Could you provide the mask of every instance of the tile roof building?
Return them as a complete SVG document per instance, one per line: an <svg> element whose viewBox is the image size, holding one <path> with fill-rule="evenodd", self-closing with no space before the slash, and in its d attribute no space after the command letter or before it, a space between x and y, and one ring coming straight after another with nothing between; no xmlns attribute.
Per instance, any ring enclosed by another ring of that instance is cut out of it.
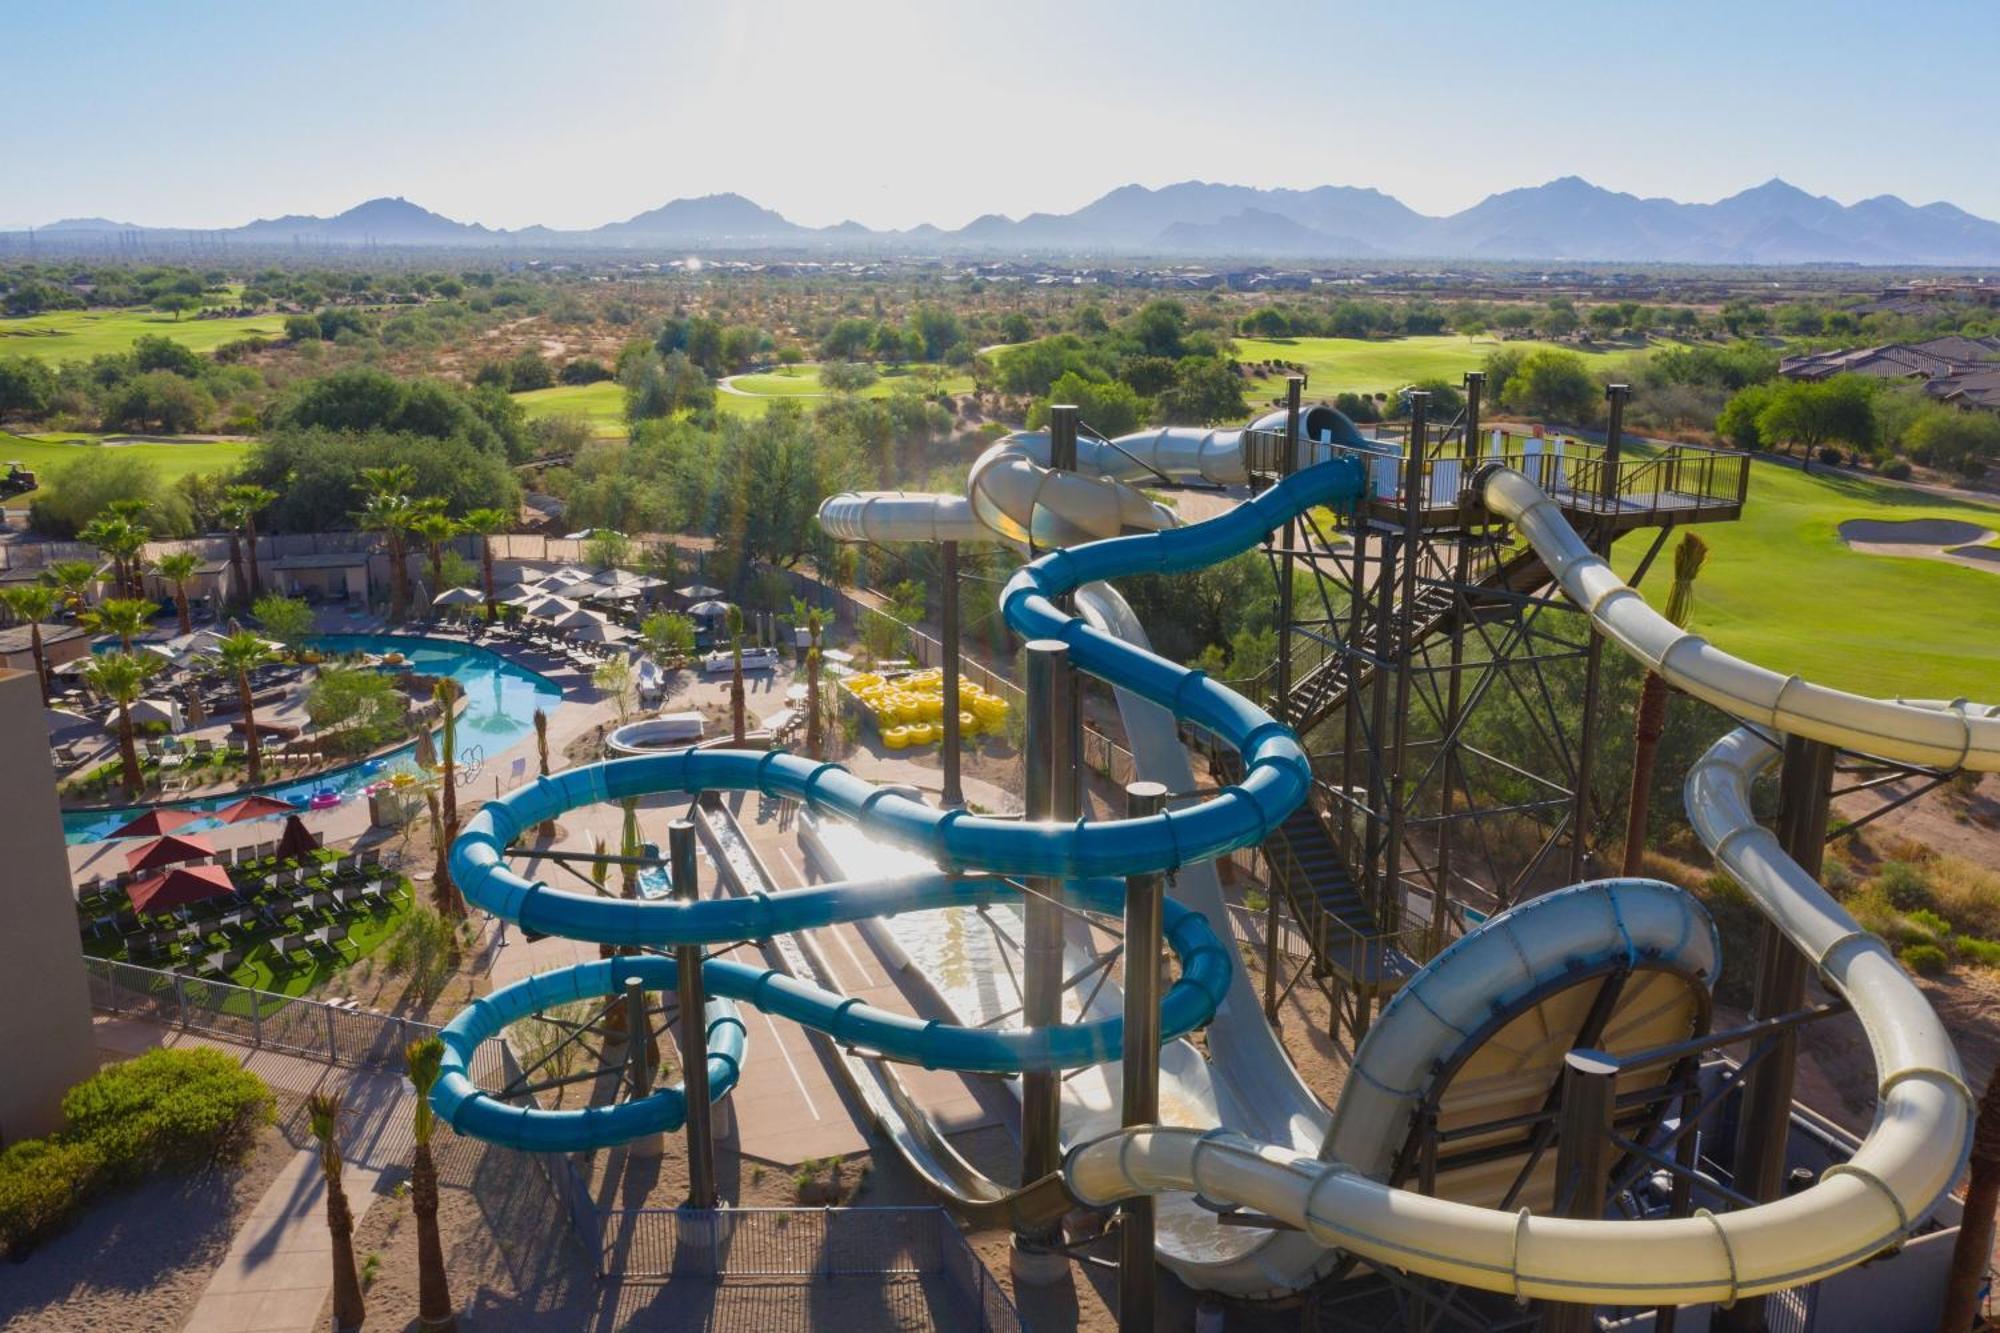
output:
<svg viewBox="0 0 2000 1333"><path fill-rule="evenodd" d="M1844 373L1921 382L1927 395L1959 406L2000 411L2000 337L1972 337L1949 335L1918 343L1882 345L1786 357L1780 364L1780 374L1789 379L1819 381Z"/></svg>

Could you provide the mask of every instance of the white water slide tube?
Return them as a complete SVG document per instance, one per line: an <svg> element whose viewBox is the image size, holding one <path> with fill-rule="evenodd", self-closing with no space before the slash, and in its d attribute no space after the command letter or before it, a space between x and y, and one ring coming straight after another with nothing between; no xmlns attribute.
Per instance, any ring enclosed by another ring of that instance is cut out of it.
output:
<svg viewBox="0 0 2000 1333"><path fill-rule="evenodd" d="M1851 1007L1863 1026L1879 1074L1876 1121L1857 1153L1802 1193L1746 1210L1674 1220L1611 1222L1504 1213L1390 1188L1353 1166L1227 1133L1164 1128L1115 1132L1071 1150L1065 1168L1074 1193L1092 1203L1109 1203L1136 1193L1185 1190L1259 1209L1370 1262L1525 1298L1624 1305L1717 1303L1807 1283L1850 1267L1896 1243L1927 1215L1961 1172L1968 1148L1973 1104L1947 1033L1883 942L1867 934L1782 849L1751 812L1750 784L1779 757L1769 740L1746 726L1721 739L1694 767L1685 786L1688 811L1703 843ZM1516 523L1598 631L1677 687L1756 725L1899 761L1980 771L2000 770L2000 709L1866 698L1782 676L1728 655L1661 618L1577 537L1555 504L1519 473L1495 469L1479 487L1489 510Z"/></svg>

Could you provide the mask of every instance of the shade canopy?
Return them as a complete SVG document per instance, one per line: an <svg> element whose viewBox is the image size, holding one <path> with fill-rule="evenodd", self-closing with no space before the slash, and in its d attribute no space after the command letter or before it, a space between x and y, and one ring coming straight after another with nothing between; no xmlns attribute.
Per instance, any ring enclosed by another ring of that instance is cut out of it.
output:
<svg viewBox="0 0 2000 1333"><path fill-rule="evenodd" d="M687 609L687 614L705 620L725 617L730 609L730 604L714 600L696 602Z"/></svg>
<svg viewBox="0 0 2000 1333"><path fill-rule="evenodd" d="M224 823L235 824L294 812L299 808L291 803L264 795L250 795L219 809L215 813Z"/></svg>
<svg viewBox="0 0 2000 1333"><path fill-rule="evenodd" d="M107 835L107 839L138 838L159 838L202 818L200 814L183 809L157 808L143 813Z"/></svg>
<svg viewBox="0 0 2000 1333"><path fill-rule="evenodd" d="M644 595L644 590L636 585L578 585L571 590L573 595L579 596L587 600L608 601L621 601L637 599Z"/></svg>
<svg viewBox="0 0 2000 1333"><path fill-rule="evenodd" d="M566 630L567 637L577 642L594 643L611 643L622 642L631 638L631 632L611 624L602 622L587 623Z"/></svg>
<svg viewBox="0 0 2000 1333"><path fill-rule="evenodd" d="M217 865L177 866L161 874L127 885L126 892L135 910L140 913L159 912L234 893L235 889L226 869Z"/></svg>
<svg viewBox="0 0 2000 1333"><path fill-rule="evenodd" d="M484 603L484 594L478 589L461 586L444 590L432 599L432 605L436 607L474 606Z"/></svg>
<svg viewBox="0 0 2000 1333"><path fill-rule="evenodd" d="M697 583L675 590L675 595L694 601L719 598L723 596L723 589Z"/></svg>
<svg viewBox="0 0 2000 1333"><path fill-rule="evenodd" d="M558 628L569 629L606 623L609 618L599 612L583 608L579 608L552 619L551 623Z"/></svg>
<svg viewBox="0 0 2000 1333"><path fill-rule="evenodd" d="M215 850L208 840L198 835L167 834L126 853L128 869L133 871L148 870L178 863L209 858L215 854Z"/></svg>
<svg viewBox="0 0 2000 1333"><path fill-rule="evenodd" d="M551 595L545 595L524 605L522 609L522 614L529 617L547 620L555 620L579 610L579 604L569 598Z"/></svg>
<svg viewBox="0 0 2000 1333"><path fill-rule="evenodd" d="M515 582L498 586L495 591L495 600L503 604L514 605L533 599L541 594L539 590L524 582Z"/></svg>

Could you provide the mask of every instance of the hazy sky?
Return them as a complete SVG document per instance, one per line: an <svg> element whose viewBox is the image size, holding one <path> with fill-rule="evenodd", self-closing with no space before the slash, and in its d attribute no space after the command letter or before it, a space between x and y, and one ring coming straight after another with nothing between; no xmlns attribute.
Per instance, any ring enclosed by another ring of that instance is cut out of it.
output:
<svg viewBox="0 0 2000 1333"><path fill-rule="evenodd" d="M805 224L959 225L984 212L1068 211L1121 183L1204 179L1266 186L1373 185L1433 214L1465 207L1491 192L1571 173L1634 193L1710 201L1775 175L1846 202L1882 192L2000 217L2000 88L1986 67L2000 46L2000 6L1986 1L1729 0L1331 3L1043 0L842 3L838 0L587 0L583 3L149 0L4 0L0 23L12 131L0 139L0 227L89 214L155 225L220 226L290 211L329 214L376 195L402 195L452 217L499 226L593 227L683 196L736 190Z"/></svg>

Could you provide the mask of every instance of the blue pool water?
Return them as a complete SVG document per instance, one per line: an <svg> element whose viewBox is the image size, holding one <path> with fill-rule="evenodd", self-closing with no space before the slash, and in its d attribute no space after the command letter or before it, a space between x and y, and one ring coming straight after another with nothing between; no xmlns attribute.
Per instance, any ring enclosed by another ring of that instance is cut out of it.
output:
<svg viewBox="0 0 2000 1333"><path fill-rule="evenodd" d="M480 771L463 786L474 798L496 775L506 787L518 776L498 769L499 756L532 732L536 708L552 713L561 701L561 689L541 675L513 664L487 650L462 643L395 635L327 635L316 638L313 646L330 653L403 653L411 670L430 675L449 675L462 686L466 703L458 719L457 738L461 764ZM258 789L304 809L317 792L332 792L342 802L358 797L363 787L395 771L415 771L413 742L396 751L335 770ZM240 798L234 794L132 808L68 811L63 814L65 840L72 843L97 841L144 810L162 805L193 810L213 810ZM216 826L216 821L201 821L187 827L191 832Z"/></svg>

